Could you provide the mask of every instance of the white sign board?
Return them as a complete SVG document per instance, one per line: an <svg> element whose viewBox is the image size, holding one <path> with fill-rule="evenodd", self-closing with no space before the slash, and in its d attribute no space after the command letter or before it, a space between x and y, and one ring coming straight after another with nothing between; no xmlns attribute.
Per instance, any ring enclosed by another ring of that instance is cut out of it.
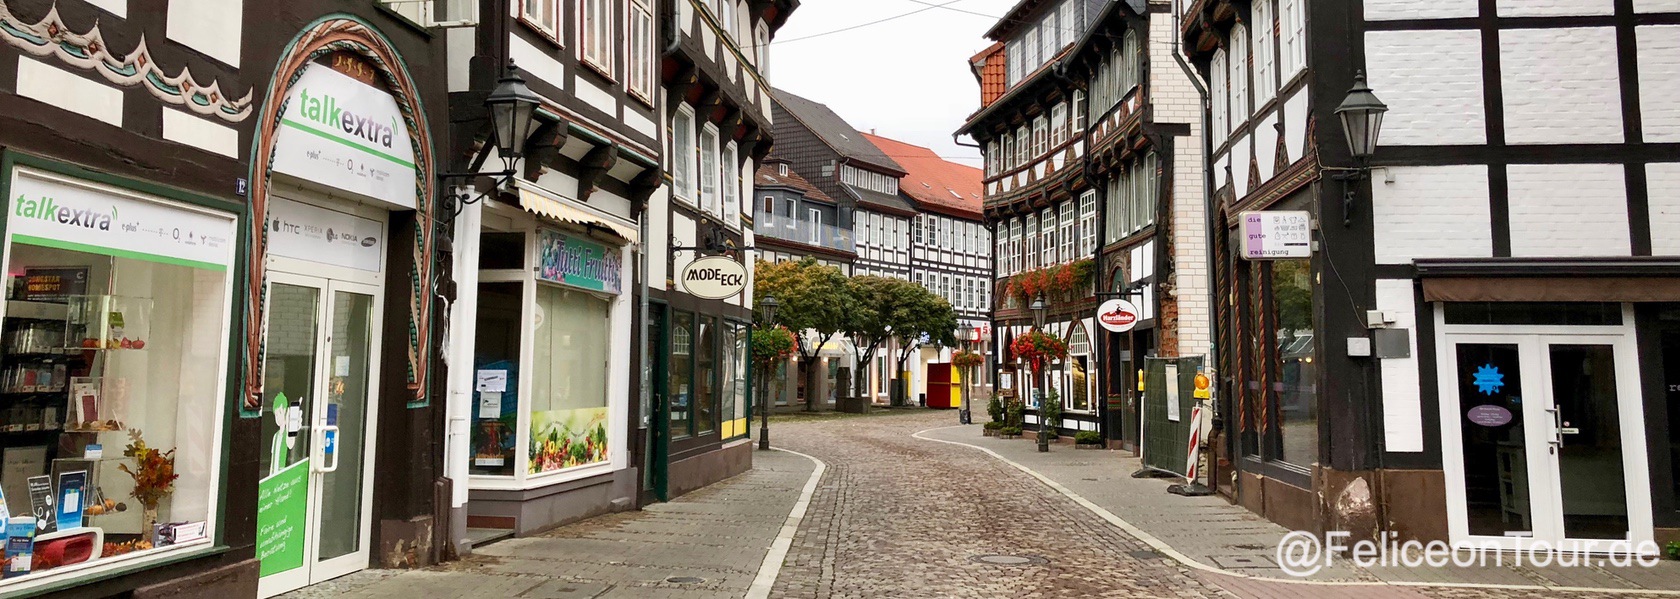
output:
<svg viewBox="0 0 1680 599"><path fill-rule="evenodd" d="M1133 330L1141 318L1141 314L1137 306L1128 301L1121 299L1110 299L1099 306L1097 320L1102 327L1110 332L1121 333Z"/></svg>
<svg viewBox="0 0 1680 599"><path fill-rule="evenodd" d="M322 65L311 63L290 90L275 142L274 171L384 201L402 208L416 208L416 181L413 146L397 102L390 94Z"/></svg>
<svg viewBox="0 0 1680 599"><path fill-rule="evenodd" d="M269 212L269 248L274 255L323 264L379 273L382 268L383 225L378 221L276 197L271 199Z"/></svg>
<svg viewBox="0 0 1680 599"><path fill-rule="evenodd" d="M233 263L236 234L235 217L173 204L98 186L19 169L15 172L10 189L10 212L6 230L15 241L32 245L223 271Z"/></svg>
<svg viewBox="0 0 1680 599"><path fill-rule="evenodd" d="M1170 363L1165 365L1164 388L1166 396L1166 408L1168 421L1177 422L1181 420L1181 411L1179 397L1179 380L1177 364Z"/></svg>
<svg viewBox="0 0 1680 599"><path fill-rule="evenodd" d="M734 259L726 256L709 256L692 261L682 270L680 278L683 290L691 295L705 299L727 299L741 292L746 286L747 275L745 267Z"/></svg>
<svg viewBox="0 0 1680 599"><path fill-rule="evenodd" d="M1242 213L1243 257L1250 260L1300 259L1311 257L1311 213L1304 211L1253 211Z"/></svg>

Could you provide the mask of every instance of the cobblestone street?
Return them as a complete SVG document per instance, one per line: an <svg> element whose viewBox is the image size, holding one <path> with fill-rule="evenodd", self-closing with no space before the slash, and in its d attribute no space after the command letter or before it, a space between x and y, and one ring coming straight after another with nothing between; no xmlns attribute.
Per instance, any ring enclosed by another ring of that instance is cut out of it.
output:
<svg viewBox="0 0 1680 599"><path fill-rule="evenodd" d="M541 535L492 543L461 562L423 571L366 571L293 593L287 598L405 599L422 596L575 599L603 597L697 599L736 597L849 598L1213 597L1247 599L1324 598L1469 599L1631 596L1624 594L1516 587L1531 585L1561 587L1557 571L1517 572L1529 581L1498 579L1503 587L1475 587L1444 573L1439 586L1385 584L1393 574L1346 569L1335 574L1335 582L1279 580L1277 572L1190 567L1098 516L1090 507L1102 506L1122 518L1143 513L1089 485L1056 489L1045 482L1077 471L1056 469L1049 464L1074 460L1090 469L1126 469L1133 465L1119 452L1080 452L1060 444L1042 461L1020 459L1032 475L999 457L1024 457L1008 448L995 455L934 439L973 443L992 448L1027 447L1031 440L981 442L975 429L931 430L954 425L954 412L884 412L865 417L797 417L772 423L773 444L822 461L820 470L810 459L788 452L757 452L753 471L663 505L589 520ZM1667 569L1626 580L1628 588L1663 593ZM813 476L819 476L804 511L799 503ZM1089 507L1062 493L1068 488L1089 500ZM1004 556L1007 563L987 563L987 556ZM1207 555L1185 548L1200 563ZM1094 470L1080 480L1099 481ZM1595 576L1617 575L1595 568Z"/></svg>

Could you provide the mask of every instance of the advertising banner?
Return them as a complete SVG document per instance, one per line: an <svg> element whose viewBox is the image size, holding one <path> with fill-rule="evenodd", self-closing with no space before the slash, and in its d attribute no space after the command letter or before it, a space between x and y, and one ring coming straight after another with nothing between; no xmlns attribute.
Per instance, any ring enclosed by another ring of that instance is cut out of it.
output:
<svg viewBox="0 0 1680 599"><path fill-rule="evenodd" d="M151 201L22 169L15 171L10 191L11 213L6 226L14 241L32 245L214 270L226 270L234 259L235 221L231 215L223 216L158 201Z"/></svg>
<svg viewBox="0 0 1680 599"><path fill-rule="evenodd" d="M397 101L391 94L320 64L307 66L288 94L276 139L273 163L275 171L384 201L404 209L416 208L416 168L412 143Z"/></svg>
<svg viewBox="0 0 1680 599"><path fill-rule="evenodd" d="M593 291L601 291L615 295L621 292L622 260L619 249L554 230L542 229L538 231L538 245L539 261L537 278L544 281L567 285Z"/></svg>
<svg viewBox="0 0 1680 599"><path fill-rule="evenodd" d="M260 576L267 576L295 569L304 566L305 542L305 526L307 521L309 460L303 459L259 481L256 552L260 562Z"/></svg>
<svg viewBox="0 0 1680 599"><path fill-rule="evenodd" d="M270 232L269 236L270 250L274 255L371 272L380 272L382 264L383 225L378 221L280 198L272 198L268 212Z"/></svg>

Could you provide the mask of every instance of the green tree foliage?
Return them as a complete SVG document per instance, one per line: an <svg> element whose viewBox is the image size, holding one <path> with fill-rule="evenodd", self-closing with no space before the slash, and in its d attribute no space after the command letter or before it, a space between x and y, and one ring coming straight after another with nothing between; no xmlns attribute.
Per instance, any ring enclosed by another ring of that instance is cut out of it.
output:
<svg viewBox="0 0 1680 599"><path fill-rule="evenodd" d="M824 341L847 329L847 306L855 302L846 275L837 267L823 265L808 257L801 261L773 263L758 261L755 266L754 280L755 316L762 323L762 298L774 296L779 304L774 321L794 332L796 345L802 358L799 367L806 383L806 407L808 411L816 409L820 374L816 358Z"/></svg>

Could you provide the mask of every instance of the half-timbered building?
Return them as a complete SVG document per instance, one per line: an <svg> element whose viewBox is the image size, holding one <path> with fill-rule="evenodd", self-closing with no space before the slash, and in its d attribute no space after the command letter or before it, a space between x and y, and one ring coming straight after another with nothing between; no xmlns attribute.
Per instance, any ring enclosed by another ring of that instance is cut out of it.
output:
<svg viewBox="0 0 1680 599"><path fill-rule="evenodd" d="M1135 374L1146 356L1200 356L1209 353L1201 166L1195 136L1201 132L1192 78L1173 61L1169 6L1152 2L1022 1L987 34L998 43L970 60L982 89L982 106L959 131L980 143L985 158L985 213L996 247L993 311L998 393L1026 400L1029 425L1036 426L1039 402L1051 392L1063 404L1063 430L1100 430L1110 441L1136 448L1140 427ZM1070 357L1050 367L1041 385L1008 349L1014 338L1034 328L1030 306L1041 297L1047 307L1044 330L1065 340ZM1126 298L1138 307L1136 327L1124 333L1108 333L1095 323L1098 298Z"/></svg>
<svg viewBox="0 0 1680 599"><path fill-rule="evenodd" d="M1680 112L1675 109L1680 7L1664 2L1590 2L1199 0L1181 3L1185 53L1210 80L1218 310L1225 431L1215 451L1237 468L1216 478L1220 489L1251 509L1292 528L1395 532L1404 537L1520 547L1675 538L1680 522L1675 496L1676 361L1680 353L1674 274L1680 243L1669 226L1680 208ZM1310 250L1279 257L1257 249L1249 224L1297 218L1310 224ZM1366 136L1339 121L1338 107L1369 106L1372 92L1388 110Z"/></svg>

